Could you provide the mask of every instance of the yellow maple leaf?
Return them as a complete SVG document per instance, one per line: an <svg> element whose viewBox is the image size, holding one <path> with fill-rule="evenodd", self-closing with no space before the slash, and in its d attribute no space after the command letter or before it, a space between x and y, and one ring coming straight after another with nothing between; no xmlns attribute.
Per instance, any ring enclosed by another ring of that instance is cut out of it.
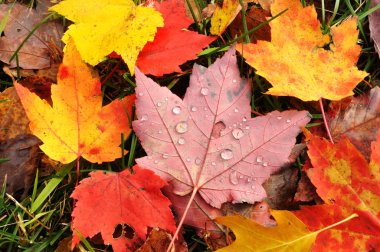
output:
<svg viewBox="0 0 380 252"><path fill-rule="evenodd" d="M51 85L52 100L53 106L15 81L14 85L29 119L31 132L44 142L40 147L49 157L62 163L68 163L82 156L91 162L100 162L112 161L121 156L120 139L122 133L129 136L130 130L128 117L131 113L134 96L127 97L120 100L115 100L106 106L102 108L102 99L101 84L96 72L81 60L72 40L69 41L58 75L58 85Z"/></svg>
<svg viewBox="0 0 380 252"><path fill-rule="evenodd" d="M70 25L63 38L63 42L67 43L72 36L83 60L92 65L96 65L106 56L113 52L118 53L126 63L131 73L133 74L136 61L139 53L148 41L153 41L155 35L158 27L163 27L163 19L160 13L152 8L135 5L132 0L93 0L87 1L65 0L49 9L62 15L75 23Z"/></svg>
<svg viewBox="0 0 380 252"><path fill-rule="evenodd" d="M356 213L345 219L326 227L313 232L308 230L306 225L290 211L282 210L271 210L271 213L278 225L274 227L265 227L249 219L239 216L228 216L215 218L217 222L231 228L237 238L232 244L216 251L217 252L256 251L271 251L276 252L285 251L311 251L318 234L326 230L348 221L353 218L357 217Z"/></svg>
<svg viewBox="0 0 380 252"><path fill-rule="evenodd" d="M221 7L217 6L215 10L211 19L211 22L210 33L214 35L219 35L223 33L228 26L235 18L241 9L241 4L240 6L239 0L224 0L223 2L223 6Z"/></svg>
<svg viewBox="0 0 380 252"><path fill-rule="evenodd" d="M303 8L299 0L277 0L271 6L271 11L274 15L288 8L288 11L270 23L272 42L260 41L256 44L237 45L237 49L251 66L255 68L258 74L267 79L274 86L266 93L281 96L293 96L306 101L314 101L324 98L332 100L339 100L345 97L353 95L352 89L368 74L363 71L359 71L355 65L361 50L360 46L356 44L358 35L356 27L357 19L353 18L347 20L338 26L331 29L331 33L333 41L328 51L322 47L330 41L329 35L322 35L320 28L320 23L317 18L317 14L313 6ZM285 30L284 27L292 27Z"/></svg>

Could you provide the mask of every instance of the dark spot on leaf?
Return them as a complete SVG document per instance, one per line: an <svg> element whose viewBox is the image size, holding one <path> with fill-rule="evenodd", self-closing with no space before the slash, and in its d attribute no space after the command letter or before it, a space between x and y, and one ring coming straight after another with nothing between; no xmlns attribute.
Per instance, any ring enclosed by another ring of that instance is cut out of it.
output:
<svg viewBox="0 0 380 252"><path fill-rule="evenodd" d="M90 154L94 155L99 153L100 151L100 149L98 148L92 148L91 150L90 148L89 154Z"/></svg>

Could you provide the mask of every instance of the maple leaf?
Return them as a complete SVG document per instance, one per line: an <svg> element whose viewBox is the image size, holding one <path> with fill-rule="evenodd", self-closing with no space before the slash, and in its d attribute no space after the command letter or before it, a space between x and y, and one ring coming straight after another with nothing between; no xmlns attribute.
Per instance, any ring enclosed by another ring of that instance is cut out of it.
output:
<svg viewBox="0 0 380 252"><path fill-rule="evenodd" d="M358 211L359 216L343 224L332 228L318 235L312 251L348 251L352 252L369 251L377 251L380 247L380 229L378 223L374 222L371 216L365 213ZM324 205L306 206L302 206L300 210L293 213L312 231L316 231L324 227L332 224L346 217L349 213L343 208L338 205L322 204Z"/></svg>
<svg viewBox="0 0 380 252"><path fill-rule="evenodd" d="M62 15L75 23L70 25L62 40L67 43L72 36L83 60L92 65L96 65L105 57L113 52L119 53L127 65L131 73L133 74L135 63L139 53L148 41L153 41L157 28L163 26L163 20L159 12L152 8L140 6L136 6L132 0L95 0L87 1L65 0L49 9Z"/></svg>
<svg viewBox="0 0 380 252"><path fill-rule="evenodd" d="M332 102L330 103L326 118L328 122L332 137L338 141L342 135L347 136L352 144L354 144L368 160L370 159L371 147L371 142L376 140L377 132L379 131L380 119L380 87L374 87L369 93L356 97L348 97L340 101Z"/></svg>
<svg viewBox="0 0 380 252"><path fill-rule="evenodd" d="M8 19L4 28L4 36L0 36L0 60L8 64L12 67L17 67L16 59L9 63L10 59L18 47L30 33L41 21L45 17L46 9L42 4L38 3L35 10L20 4L16 3L14 4L0 4L0 20L3 20L7 12L12 8ZM51 42L60 49L62 43L60 40L63 33L63 25L58 21L50 21L41 25L26 41L18 53L18 64L21 68L28 69L40 69L50 67L53 50L50 45Z"/></svg>
<svg viewBox="0 0 380 252"><path fill-rule="evenodd" d="M73 216L72 229L80 232L83 237L92 237L100 232L105 244L112 244L113 251L126 251L126 247L131 251L135 251L140 242L144 241L147 234L147 227L159 227L167 230L171 232L175 231L175 223L173 215L170 209L170 201L162 194L160 189L167 184L152 172L135 166L134 168L135 174L130 174L129 170L125 170L119 173L106 173L102 171L98 171L90 173L90 177L82 180L72 193L71 197L77 200L72 215ZM114 237L116 227L120 224L128 225L133 230L133 234L127 235L134 236L127 239L123 234L118 238ZM72 249L80 242L80 237L73 231Z"/></svg>
<svg viewBox="0 0 380 252"><path fill-rule="evenodd" d="M40 147L49 157L62 163L68 163L82 156L90 162L99 162L112 161L121 156L120 139L121 132L128 136L130 132L127 114L130 115L134 96L130 96L120 100L116 100L102 108L102 98L101 85L97 73L80 60L80 56L72 42L68 46L58 73L58 85L51 85L52 101L52 106L45 100L41 99L35 94L15 81L14 85L29 119L31 132L44 142Z"/></svg>
<svg viewBox="0 0 380 252"><path fill-rule="evenodd" d="M380 240L377 238L380 233L380 190L379 177L380 166L379 157L380 131L376 141L372 143L372 152L371 161L369 164L364 157L349 141L346 137L342 137L335 146L325 139L305 133L310 140L308 146L308 153L313 167L306 171L311 181L317 189L318 195L327 203L338 207L338 209L329 210L330 214L324 214L325 221L332 220L331 216L346 216L353 212L359 214L360 221L353 226L331 235L337 243L343 245L346 241L342 237L348 236L353 237L356 241L351 251L362 251L363 246L369 250L373 248L380 248ZM310 221L312 226L319 226L314 221Z"/></svg>
<svg viewBox="0 0 380 252"><path fill-rule="evenodd" d="M213 41L216 37L211 37L199 34L196 32L185 30L193 21L186 16L185 9L182 2L175 0L171 0L160 3L155 2L155 6L156 10L160 11L164 19L165 24L163 28L159 28L153 42L148 42L140 53L136 63L140 70L146 74L150 74L158 76L162 76L163 74L175 72L182 72L179 66L188 60L191 60L197 58L197 53L203 48Z"/></svg>
<svg viewBox="0 0 380 252"><path fill-rule="evenodd" d="M251 97L249 82L240 78L233 46L226 54L207 69L203 66L195 65L186 94L183 101L165 87L161 87L136 69L137 94L136 111L139 120L133 122L133 127L143 146L148 155L135 161L142 167L150 169L172 184L174 193L181 195L192 193L189 202L188 207L198 192L206 202L219 209L221 204L228 201L253 203L261 200L267 195L261 185L270 175L288 162L288 157L294 144L301 127L305 126L310 119L307 112L287 111L281 113L277 111L262 117L250 118L251 108L249 104Z"/></svg>
<svg viewBox="0 0 380 252"><path fill-rule="evenodd" d="M256 44L239 45L237 49L251 66L255 68L258 74L267 79L274 86L266 93L281 96L293 96L305 101L315 101L324 98L332 100L339 100L345 97L353 95L352 89L368 74L363 71L359 71L355 65L360 52L360 46L356 44L358 33L356 26L357 18L352 18L331 29L333 44L329 44L330 50L326 50L322 47L331 40L328 35L322 35L320 28L320 23L317 18L317 14L313 6L302 8L301 2L297 0L277 0L271 6L271 10L274 15L288 8L289 10L270 23L271 31L271 42L260 41ZM292 27L292 29L286 29L282 27Z"/></svg>
<svg viewBox="0 0 380 252"><path fill-rule="evenodd" d="M240 6L239 0L224 0L223 2L223 6L221 7L217 6L215 10L211 19L211 24L210 33L214 35L221 35L232 21L233 21L241 9L241 4Z"/></svg>
<svg viewBox="0 0 380 252"><path fill-rule="evenodd" d="M317 235L323 231L348 220L356 216L351 216L343 221L336 223L331 226L320 229L313 232L309 231L306 225L291 212L283 210L276 211L272 209L271 213L277 223L277 227L266 228L248 219L238 216L232 216L220 217L215 220L219 223L228 226L234 233L237 240L227 247L217 250L217 252L250 251L310 251L314 244Z"/></svg>

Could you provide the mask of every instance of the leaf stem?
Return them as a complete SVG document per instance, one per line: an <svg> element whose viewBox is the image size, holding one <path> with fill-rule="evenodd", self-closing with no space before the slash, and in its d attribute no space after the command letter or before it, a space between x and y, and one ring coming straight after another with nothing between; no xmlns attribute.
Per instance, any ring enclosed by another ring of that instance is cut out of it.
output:
<svg viewBox="0 0 380 252"><path fill-rule="evenodd" d="M354 218L358 217L358 214L354 213L355 214L352 214L348 217L338 222L323 228L317 231L319 233L332 228L348 221Z"/></svg>
<svg viewBox="0 0 380 252"><path fill-rule="evenodd" d="M319 101L321 110L324 123L326 131L328 135L329 139L332 144L334 144L334 142L330 132L326 117L323 105L322 99L321 97Z"/></svg>
<svg viewBox="0 0 380 252"><path fill-rule="evenodd" d="M177 228L175 233L174 234L172 239L166 251L166 252L170 252L172 247L173 247L175 241L178 237L178 235L183 225L185 218L186 220L187 214L194 199L196 194L197 194L198 190L198 188L196 187L194 187L192 194L190 198L183 214Z"/></svg>

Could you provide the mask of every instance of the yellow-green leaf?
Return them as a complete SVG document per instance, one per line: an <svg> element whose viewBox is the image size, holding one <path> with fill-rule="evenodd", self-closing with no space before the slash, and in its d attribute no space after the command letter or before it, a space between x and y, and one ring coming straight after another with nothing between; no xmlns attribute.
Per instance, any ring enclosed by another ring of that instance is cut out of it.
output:
<svg viewBox="0 0 380 252"><path fill-rule="evenodd" d="M228 26L235 18L241 9L241 5L239 4L239 0L224 0L223 2L223 6L221 7L217 6L211 19L211 24L210 33L214 35L219 35L223 33Z"/></svg>
<svg viewBox="0 0 380 252"><path fill-rule="evenodd" d="M160 13L152 8L140 6L136 6L131 0L95 0L87 1L65 0L49 9L62 15L75 23L70 25L63 38L63 42L67 43L70 37L72 37L81 56L84 61L92 65L96 65L112 52L118 53L126 63L131 73L134 72L135 63L139 53L148 41L153 41L157 28L163 26L163 19Z"/></svg>

